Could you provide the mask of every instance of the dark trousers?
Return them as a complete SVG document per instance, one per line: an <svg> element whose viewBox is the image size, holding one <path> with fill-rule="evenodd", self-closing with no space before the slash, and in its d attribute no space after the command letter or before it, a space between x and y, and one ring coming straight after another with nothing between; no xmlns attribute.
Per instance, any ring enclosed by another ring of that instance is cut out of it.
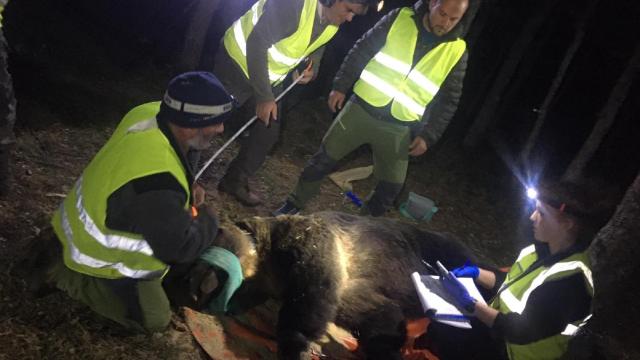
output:
<svg viewBox="0 0 640 360"><path fill-rule="evenodd" d="M268 127L258 119L238 138L240 148L239 152L230 164L227 170L225 177L230 181L236 181L243 184L258 171L265 161L268 154L279 139L282 120L272 121ZM255 100L252 96L232 118L229 128L229 137L239 130L243 125L255 115ZM279 103L278 108L278 113L280 118L282 108Z"/></svg>
<svg viewBox="0 0 640 360"><path fill-rule="evenodd" d="M261 167L270 151L279 139L282 119L282 106L278 104L278 121L272 121L268 127L258 119L238 138L240 145L240 151L229 166L224 180L241 186L245 185L249 177L253 176ZM253 93L252 87L242 71L228 55L224 48L220 48L215 58L214 73L233 96L240 107L226 126L230 135L234 134L255 115L256 102ZM272 89L275 97L283 90L281 84Z"/></svg>
<svg viewBox="0 0 640 360"><path fill-rule="evenodd" d="M6 43L1 27L0 29L0 196L4 195L9 192L10 166L9 168L10 158L10 147L15 141L13 130L16 117L16 102L13 90L11 75L8 72L7 49Z"/></svg>
<svg viewBox="0 0 640 360"><path fill-rule="evenodd" d="M8 71L7 46L1 27L0 28L0 145L7 145L14 142L14 138L13 129L16 117L16 104L11 77Z"/></svg>
<svg viewBox="0 0 640 360"><path fill-rule="evenodd" d="M443 324L433 321L430 323L426 334L417 339L416 346L422 348L427 348L442 360L474 359L475 360L507 360L507 356L504 341L493 337L488 327L477 320L472 320L472 329L462 329Z"/></svg>

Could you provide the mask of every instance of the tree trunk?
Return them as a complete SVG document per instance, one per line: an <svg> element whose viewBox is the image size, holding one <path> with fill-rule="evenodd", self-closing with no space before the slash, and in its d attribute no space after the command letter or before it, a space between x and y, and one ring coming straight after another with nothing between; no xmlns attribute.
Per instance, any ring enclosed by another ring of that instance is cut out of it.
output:
<svg viewBox="0 0 640 360"><path fill-rule="evenodd" d="M618 79L606 103L598 115L594 128L576 156L571 163L563 176L563 180L574 181L578 179L582 176L584 169L606 135L611 127L619 110L627 96L630 87L636 74L640 68L640 42L635 47L634 53L627 66Z"/></svg>
<svg viewBox="0 0 640 360"><path fill-rule="evenodd" d="M537 66L540 59L536 56L524 56L509 83L504 89L504 95L495 110L494 115L495 119L502 119L509 110L522 94L520 90L526 87L530 82L532 73L539 70ZM541 31L539 35L530 43L527 50L529 54L539 54L543 52L549 38L554 33L547 31Z"/></svg>
<svg viewBox="0 0 640 360"><path fill-rule="evenodd" d="M640 309L637 305L640 292L640 268L637 263L640 256L640 243L637 238L640 233L640 173L626 193L616 212L605 227L598 233L590 248L595 291L593 302L593 316L571 346L576 355L572 358L589 359L596 359L604 357L608 359L640 359L640 326Z"/></svg>
<svg viewBox="0 0 640 360"><path fill-rule="evenodd" d="M558 0L548 0L540 3L540 9L537 14L529 20L516 40L509 51L508 56L491 88L484 104L476 120L472 125L464 140L464 147L473 147L477 146L482 138L495 121L495 114L505 89L511 80L523 55L536 34L541 25L547 20L550 12L556 4Z"/></svg>
<svg viewBox="0 0 640 360"><path fill-rule="evenodd" d="M184 71L193 70L199 66L204 46L204 43L207 36L208 30L213 14L219 7L221 3L220 0L198 0L193 10L191 20L185 34L184 43L184 47L179 59L179 68Z"/></svg>
<svg viewBox="0 0 640 360"><path fill-rule="evenodd" d="M466 22L465 33L462 34L469 48L473 47L487 22L490 12L488 8L489 6L483 2L472 2L467 12L467 17L464 21Z"/></svg>
<svg viewBox="0 0 640 360"><path fill-rule="evenodd" d="M576 28L576 32L574 40L566 51L563 59L559 67L555 77L543 102L539 109L537 119L521 153L521 160L525 167L529 167L530 154L536 142L545 119L552 102L555 98L556 94L562 83L565 75L577 51L582 43L585 33L585 26L588 19L590 19L599 0L591 0L587 5L585 11L575 24Z"/></svg>

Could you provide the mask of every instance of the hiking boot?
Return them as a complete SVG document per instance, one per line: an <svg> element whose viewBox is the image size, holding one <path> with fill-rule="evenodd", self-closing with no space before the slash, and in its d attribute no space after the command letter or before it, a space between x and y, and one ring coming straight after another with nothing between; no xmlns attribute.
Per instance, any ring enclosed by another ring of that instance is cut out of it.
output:
<svg viewBox="0 0 640 360"><path fill-rule="evenodd" d="M262 204L262 201L259 196L252 192L247 184L242 184L242 182L237 182L234 184L230 184L224 177L218 185L218 190L228 194L235 198L239 202L244 205L249 207L253 207Z"/></svg>
<svg viewBox="0 0 640 360"><path fill-rule="evenodd" d="M370 207L369 204L365 204L361 207L360 208L359 215L362 216L380 217L386 214L386 209L378 207Z"/></svg>
<svg viewBox="0 0 640 360"><path fill-rule="evenodd" d="M273 217L274 216L285 215L293 215L297 214L302 210L296 206L291 202L288 199L280 208L272 212Z"/></svg>

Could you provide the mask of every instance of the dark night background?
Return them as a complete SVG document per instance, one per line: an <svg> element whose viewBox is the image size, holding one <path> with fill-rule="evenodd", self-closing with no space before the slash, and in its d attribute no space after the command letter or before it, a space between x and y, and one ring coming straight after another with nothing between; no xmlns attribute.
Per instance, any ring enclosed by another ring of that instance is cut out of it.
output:
<svg viewBox="0 0 640 360"><path fill-rule="evenodd" d="M506 62L515 61L516 67L499 96L499 101L489 125L475 146L485 147L492 143L502 143L508 153L517 154L522 149L567 49L575 38L579 25L585 34L546 112L546 119L532 153L536 169L544 167L545 175L556 177L563 173L591 131L615 84L632 57L640 36L636 22L640 18L639 5L634 1L527 1L483 0L467 38L470 48L470 58L461 105L442 142L461 142L488 98L490 91ZM53 38L62 31L56 28L56 21L62 22L63 31L80 31L102 49L104 60L87 59L87 69L98 66L100 61L108 61L130 73L152 66L167 70L170 75L178 72L172 65L176 62L193 1L58 1L20 1L21 5L9 5L6 16L7 35L12 51L18 98L23 92L33 91L32 84L21 86L21 80L38 81L40 87L56 80L44 78L31 72L43 70L29 68L33 55L55 56L60 49L46 47L57 46ZM605 179L624 190L636 175L640 161L640 126L634 117L640 94L640 87L636 78L618 111L614 124L586 168L585 176ZM318 79L300 95L304 98L326 96L330 88L332 76L355 40L392 8L409 5L411 1L387 0L381 13L372 12L345 25L328 47ZM206 44L199 68L209 69L220 38L227 27L252 4L251 0L223 2L210 25ZM543 19L531 32L530 40L519 55L510 55L523 37L523 28L537 16ZM595 6L584 23L578 22L593 2ZM37 25L32 28L24 27L32 21ZM51 20L51 11L61 18Z"/></svg>
<svg viewBox="0 0 640 360"><path fill-rule="evenodd" d="M411 164L409 186L417 189L430 188L443 205L431 228L467 235L475 249L484 246L487 254L495 250L498 263L512 259L515 243L499 242L496 238L508 232L504 239L521 238L520 224L528 222L519 202L522 187L517 178L563 178L599 120L611 116L613 123L575 178L590 184L610 207L617 205L640 171L640 122L638 118L640 99L640 2L633 0L484 0L478 3L473 23L466 36L470 57L460 106L439 144ZM134 106L160 97L169 78L186 69L178 65L185 33L197 0L12 0L3 14L3 25L9 46L10 66L18 103L16 131L19 141L17 156L18 179L34 178L26 164L34 163L45 168L38 191L54 198L30 196L28 186L19 187L15 216L11 221L1 218L0 257L9 264L14 253L4 240L25 237L40 223L57 204L56 193L67 191L72 180L58 181L65 172L75 175L97 150L121 117ZM3 335L0 348L20 349L34 357L73 358L66 349L80 337L79 351L97 348L95 358L167 357L164 339L129 338L99 326L88 312L75 305L57 315L43 315L11 305L9 290L20 292L20 285L0 268L0 334L20 333L19 341ZM306 158L314 152L331 119L323 99L331 89L331 80L353 43L383 15L395 7L413 5L413 1L387 0L381 13L371 12L344 25L325 51L318 78L308 86L297 88L285 101L292 113L327 120L292 126L294 136L282 138L275 156L290 159L298 167L275 170L297 175ZM220 38L231 23L251 6L254 0L222 0L211 21L197 69L210 70ZM614 355L611 349L619 343L610 342L606 358L633 359L638 350L638 310L627 317L616 318L616 331L610 332L625 348ZM41 312L56 313L62 299L27 304ZM526 161L521 157L539 120L544 120ZM619 300L635 309L638 284ZM271 194L270 206L281 200L287 190L281 186ZM637 266L620 278L636 279L640 274ZM634 249L624 258L635 263L640 254ZM56 329L51 341L34 338L48 336L49 327ZM477 199L494 210L472 206ZM74 163L80 169L69 170L67 164ZM60 154L69 156L52 165ZM74 138L80 134L92 133L85 138ZM576 50L568 63L570 49ZM438 185L436 179L451 186ZM38 201L47 202L38 208Z"/></svg>

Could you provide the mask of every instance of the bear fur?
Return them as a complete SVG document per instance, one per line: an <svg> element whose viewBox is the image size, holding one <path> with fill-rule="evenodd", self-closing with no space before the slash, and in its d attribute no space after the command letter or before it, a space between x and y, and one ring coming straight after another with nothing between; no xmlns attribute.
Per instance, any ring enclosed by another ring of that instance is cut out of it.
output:
<svg viewBox="0 0 640 360"><path fill-rule="evenodd" d="M253 217L224 228L212 245L224 247L238 255L245 271L245 281L231 299L231 313L239 313L274 297L281 302L277 324L278 355L280 359L300 359L307 350L309 343L321 337L331 322L352 332L359 342L360 348L368 359L401 359L400 349L406 338L405 320L425 316L410 276L415 271L426 273L422 260L434 264L438 259L448 268L459 266L470 260L475 260L470 250L449 235L422 230L408 224L387 219L363 217L334 212L322 212L306 216ZM197 307L215 295L215 291L205 295L198 287L202 279L212 272L201 264L192 267L190 276L196 279L190 286L191 295L197 302L190 305ZM217 272L220 284L224 281L224 275Z"/></svg>

